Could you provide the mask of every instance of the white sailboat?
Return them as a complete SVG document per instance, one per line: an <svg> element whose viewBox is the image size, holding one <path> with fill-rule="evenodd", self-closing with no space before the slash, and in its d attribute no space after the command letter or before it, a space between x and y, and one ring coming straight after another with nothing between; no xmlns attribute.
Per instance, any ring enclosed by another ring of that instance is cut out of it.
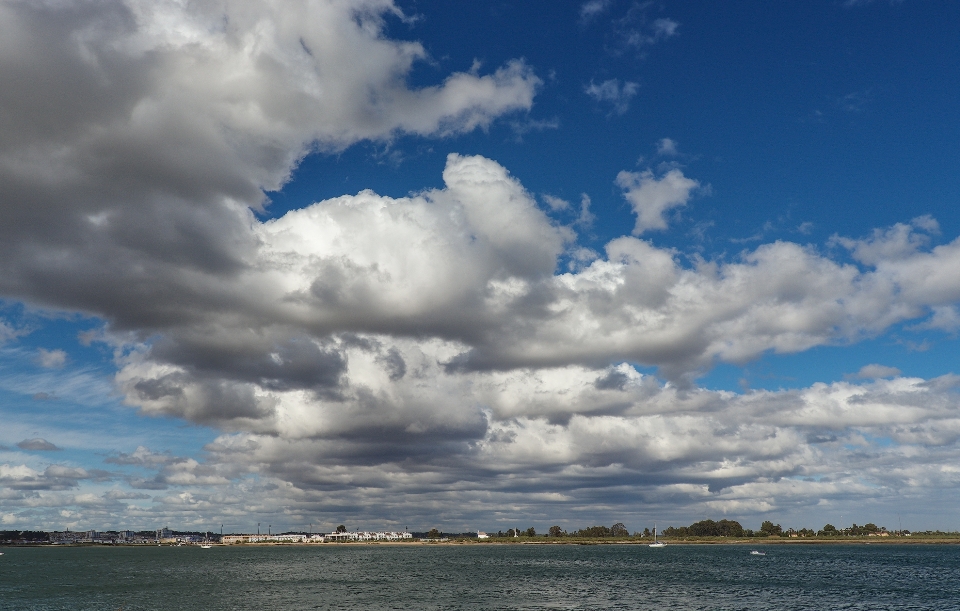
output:
<svg viewBox="0 0 960 611"><path fill-rule="evenodd" d="M653 548L661 548L666 546L666 544L662 542L657 540L657 528L655 522L655 527L653 532L654 536L654 542L648 545Z"/></svg>

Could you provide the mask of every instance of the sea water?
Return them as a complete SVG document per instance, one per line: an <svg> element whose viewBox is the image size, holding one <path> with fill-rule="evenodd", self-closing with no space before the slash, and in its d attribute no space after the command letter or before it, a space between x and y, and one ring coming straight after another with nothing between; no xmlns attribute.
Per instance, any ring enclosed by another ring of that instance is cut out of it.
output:
<svg viewBox="0 0 960 611"><path fill-rule="evenodd" d="M670 545L659 550L639 545L320 545L312 546L146 547L6 547L0 559L0 610L33 611L246 610L267 611L321 609L511 609L856 610L960 610L960 547L943 545L767 545L764 556L750 555L750 548L737 545Z"/></svg>

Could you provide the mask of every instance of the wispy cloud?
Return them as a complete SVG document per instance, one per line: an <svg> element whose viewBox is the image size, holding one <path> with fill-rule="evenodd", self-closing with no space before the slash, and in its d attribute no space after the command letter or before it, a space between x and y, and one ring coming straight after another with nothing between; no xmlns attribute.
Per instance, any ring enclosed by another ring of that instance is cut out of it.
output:
<svg viewBox="0 0 960 611"><path fill-rule="evenodd" d="M614 112L619 115L626 113L629 108L630 102L636 95L639 89L638 83L626 81L621 84L618 79L610 79L598 84L592 82L585 87L585 93L599 102L612 105Z"/></svg>
<svg viewBox="0 0 960 611"><path fill-rule="evenodd" d="M65 351L59 349L49 350L41 348L37 348L37 361L40 366L49 369L57 369L62 368L65 364L67 359L67 355Z"/></svg>
<svg viewBox="0 0 960 611"><path fill-rule="evenodd" d="M612 3L612 0L589 0L582 4L580 10L580 16L582 21L588 21L607 11Z"/></svg>
<svg viewBox="0 0 960 611"><path fill-rule="evenodd" d="M676 157L679 153L679 147L677 142L670 138L663 138L657 142L657 154L662 156L671 157Z"/></svg>

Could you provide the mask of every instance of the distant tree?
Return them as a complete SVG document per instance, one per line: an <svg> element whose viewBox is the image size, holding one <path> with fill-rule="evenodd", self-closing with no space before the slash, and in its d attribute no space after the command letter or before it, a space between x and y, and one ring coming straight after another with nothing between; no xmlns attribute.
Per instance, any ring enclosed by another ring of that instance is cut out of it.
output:
<svg viewBox="0 0 960 611"><path fill-rule="evenodd" d="M534 537L536 536L536 532L534 527L529 527L523 534L528 537Z"/></svg>
<svg viewBox="0 0 960 611"><path fill-rule="evenodd" d="M610 537L610 528L603 526L593 526L587 528L581 529L573 533L574 536L588 538L595 538Z"/></svg>
<svg viewBox="0 0 960 611"><path fill-rule="evenodd" d="M689 536L712 537L743 537L743 527L739 522L725 519L717 522L710 520L705 520L692 524L688 529Z"/></svg>
<svg viewBox="0 0 960 611"><path fill-rule="evenodd" d="M643 537L647 537L652 536L652 534L648 527L645 527L642 535Z"/></svg>
<svg viewBox="0 0 960 611"><path fill-rule="evenodd" d="M437 539L441 538L441 533L438 529L434 528L432 528L428 533L427 538L433 539Z"/></svg>
<svg viewBox="0 0 960 611"><path fill-rule="evenodd" d="M783 531L781 525L775 524L768 520L769 521L764 521L761 525L760 532L766 536L780 536Z"/></svg>
<svg viewBox="0 0 960 611"><path fill-rule="evenodd" d="M830 536L834 536L839 534L839 532L834 525L827 523L818 533L818 535Z"/></svg>
<svg viewBox="0 0 960 611"><path fill-rule="evenodd" d="M511 528L510 530L509 528L506 534L507 537L513 537L518 536L519 532Z"/></svg>
<svg viewBox="0 0 960 611"><path fill-rule="evenodd" d="M708 519L693 524L687 527L669 527L661 532L663 535L669 537L740 537L749 536L740 523L736 521L730 520L713 521Z"/></svg>
<svg viewBox="0 0 960 611"><path fill-rule="evenodd" d="M624 537L629 536L629 531L623 523L615 523L610 529L611 536L616 537Z"/></svg>
<svg viewBox="0 0 960 611"><path fill-rule="evenodd" d="M562 537L566 535L566 532L558 525L554 525L549 528L548 533L549 537Z"/></svg>
<svg viewBox="0 0 960 611"><path fill-rule="evenodd" d="M346 529L345 525L341 524L336 527L336 533L345 533L347 529Z"/></svg>

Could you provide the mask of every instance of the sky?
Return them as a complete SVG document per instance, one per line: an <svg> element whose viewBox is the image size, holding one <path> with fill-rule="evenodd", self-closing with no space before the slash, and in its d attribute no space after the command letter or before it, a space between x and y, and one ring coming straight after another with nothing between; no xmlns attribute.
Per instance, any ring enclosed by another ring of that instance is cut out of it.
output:
<svg viewBox="0 0 960 611"><path fill-rule="evenodd" d="M710 518L797 528L872 522L892 528L960 530L960 364L957 353L960 324L960 5L950 1L833 0L740 2L331 0L0 0L0 529L174 529L237 532L357 528L461 531L625 523L631 531Z"/></svg>

